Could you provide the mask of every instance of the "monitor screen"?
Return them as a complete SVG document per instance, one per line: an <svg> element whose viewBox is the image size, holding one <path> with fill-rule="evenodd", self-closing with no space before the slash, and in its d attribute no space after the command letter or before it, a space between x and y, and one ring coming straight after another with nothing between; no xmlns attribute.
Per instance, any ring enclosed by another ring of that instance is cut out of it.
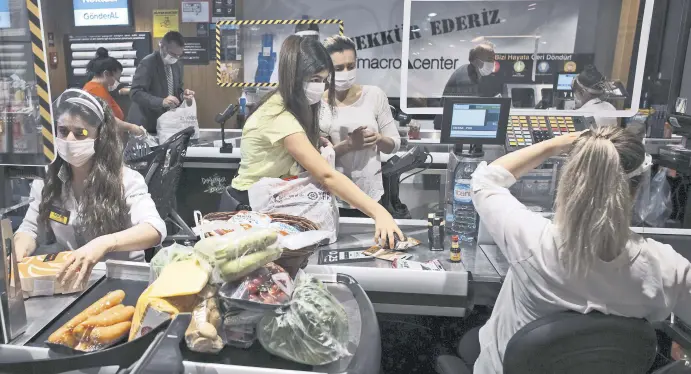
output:
<svg viewBox="0 0 691 374"><path fill-rule="evenodd" d="M75 26L126 26L130 25L130 13L129 8L130 4L130 0L73 0Z"/></svg>
<svg viewBox="0 0 691 374"><path fill-rule="evenodd" d="M496 138L501 110L501 104L463 104L457 103L453 104L450 134L450 138Z"/></svg>
<svg viewBox="0 0 691 374"><path fill-rule="evenodd" d="M7 28L11 27L11 20L10 15L9 0L0 0L0 28Z"/></svg>
<svg viewBox="0 0 691 374"><path fill-rule="evenodd" d="M572 82L578 74L559 74L558 77L557 86L557 90L560 91L571 91L572 89Z"/></svg>

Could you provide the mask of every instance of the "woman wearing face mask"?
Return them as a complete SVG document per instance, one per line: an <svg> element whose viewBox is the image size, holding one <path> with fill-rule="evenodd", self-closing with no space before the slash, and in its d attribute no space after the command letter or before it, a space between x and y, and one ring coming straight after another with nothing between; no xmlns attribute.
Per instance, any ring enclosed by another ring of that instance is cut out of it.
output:
<svg viewBox="0 0 691 374"><path fill-rule="evenodd" d="M604 85L606 78L592 65L588 65L584 69L572 82L572 91L574 95L576 109L584 111L615 111L616 109L613 105L605 100L606 96ZM597 126L618 126L617 118L613 117L593 117L594 121Z"/></svg>
<svg viewBox="0 0 691 374"><path fill-rule="evenodd" d="M60 250L73 250L74 254L62 269L58 280L67 286L78 284L87 279L94 265L103 259L144 260L143 250L160 244L166 236L166 227L159 215L142 176L138 173L124 166L121 140L117 132L112 110L104 101L78 89L68 89L52 104L56 122L55 148L58 157L47 169L45 179L33 181L31 192L32 202L25 217L14 238L15 251L18 258L29 256L36 250L39 241L55 241Z"/></svg>
<svg viewBox="0 0 691 374"><path fill-rule="evenodd" d="M364 193L346 177L332 168L316 149L320 142L319 117L322 96L328 87L328 105L332 108L335 94L333 86L334 70L331 58L318 40L292 35L285 40L281 48L279 67L279 86L277 90L267 95L244 125L241 146L242 157L238 174L232 181L231 196L241 203L249 205L248 190L253 184L266 177L277 178L297 175L297 163L311 174L316 180L334 194L374 219L376 224L376 238L389 239L393 246L394 233L403 236L390 214L382 207Z"/></svg>
<svg viewBox="0 0 691 374"><path fill-rule="evenodd" d="M326 105L322 105L320 124L321 131L329 136L336 152L336 166L364 192L374 200L379 201L384 193L382 178L378 173L381 168L380 152L389 154L397 152L400 147L400 136L389 106L388 97L379 87L355 84L356 74L356 46L352 40L343 36L334 36L327 39L323 43L333 62L335 71L336 105L332 112ZM359 212L342 203L341 216L358 216ZM325 95L324 100L329 99Z"/></svg>
<svg viewBox="0 0 691 374"><path fill-rule="evenodd" d="M141 127L124 121L124 114L120 107L109 93L118 87L123 68L122 64L114 58L110 57L107 49L100 47L96 53L96 57L87 64L87 71L93 76L91 80L84 85L83 90L106 101L113 113L117 124L123 132L127 132L137 135L143 135L147 132Z"/></svg>

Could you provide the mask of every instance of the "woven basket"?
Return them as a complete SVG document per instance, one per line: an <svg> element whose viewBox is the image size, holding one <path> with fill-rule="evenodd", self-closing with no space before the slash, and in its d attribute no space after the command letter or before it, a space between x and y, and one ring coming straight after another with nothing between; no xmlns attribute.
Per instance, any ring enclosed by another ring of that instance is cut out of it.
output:
<svg viewBox="0 0 691 374"><path fill-rule="evenodd" d="M282 267L293 277L297 274L298 270L306 267L309 261L309 257L317 250L318 245L313 245L305 248L294 250L287 250L283 251L281 257L277 260L273 262ZM281 222L292 226L303 232L308 231L313 231L319 229L317 225L311 221L301 217L282 214L268 214L271 218L273 222ZM205 215L202 219L208 221L226 221L240 212L218 212Z"/></svg>

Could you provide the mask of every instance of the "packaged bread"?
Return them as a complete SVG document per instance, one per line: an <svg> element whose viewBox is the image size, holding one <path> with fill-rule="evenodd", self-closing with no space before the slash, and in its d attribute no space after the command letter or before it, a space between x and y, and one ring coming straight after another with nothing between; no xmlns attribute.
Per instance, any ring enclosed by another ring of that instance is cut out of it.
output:
<svg viewBox="0 0 691 374"><path fill-rule="evenodd" d="M67 251L54 254L27 257L18 263L18 271L20 278L23 292L25 298L37 296L51 296L55 294L63 294L80 292L84 290L85 284L78 285L74 284L63 286L57 280L58 274L63 265L73 254L71 251Z"/></svg>
<svg viewBox="0 0 691 374"><path fill-rule="evenodd" d="M124 291L120 290L109 292L109 293L81 312L49 336L48 341L50 343L63 345L72 348L76 348L84 338L91 338L91 328L87 328L88 326L97 327L110 327L110 325L104 326L108 320L116 324L114 321L128 322L128 318L119 316L124 313L126 316L129 311L125 311L126 307L119 307L125 297ZM118 314L112 312L108 313L109 309L117 307ZM88 321L93 321L87 326L79 326ZM101 318L96 317L105 313L106 318ZM75 336L75 330L79 333L79 337ZM100 345L98 339L94 345ZM129 320L133 316L129 314Z"/></svg>
<svg viewBox="0 0 691 374"><path fill-rule="evenodd" d="M195 352L206 353L217 353L223 349L224 343L219 333L221 326L221 315L219 305L216 296L216 288L209 285L199 294L200 303L193 310L190 324L185 334L185 340L189 349Z"/></svg>
<svg viewBox="0 0 691 374"><path fill-rule="evenodd" d="M198 302L198 296L207 284L209 277L208 269L196 259L193 259L169 264L164 268L158 279L147 288L138 299L129 336L130 341L152 330L179 313L191 313Z"/></svg>

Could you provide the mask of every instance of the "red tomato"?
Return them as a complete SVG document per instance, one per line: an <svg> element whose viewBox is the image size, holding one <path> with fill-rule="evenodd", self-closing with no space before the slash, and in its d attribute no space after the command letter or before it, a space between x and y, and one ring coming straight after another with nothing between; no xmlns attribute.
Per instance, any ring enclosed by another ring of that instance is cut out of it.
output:
<svg viewBox="0 0 691 374"><path fill-rule="evenodd" d="M267 304L278 304L278 300L272 296L270 295L268 296L263 298L263 302Z"/></svg>
<svg viewBox="0 0 691 374"><path fill-rule="evenodd" d="M262 285L263 284L263 280L260 278L254 278L253 280L252 278L251 284L256 285L258 287Z"/></svg>
<svg viewBox="0 0 691 374"><path fill-rule="evenodd" d="M290 298L289 297L286 293L281 291L280 293L279 293L275 296L279 303L283 304L289 301Z"/></svg>
<svg viewBox="0 0 691 374"><path fill-rule="evenodd" d="M259 287L256 285L252 283L253 284L248 285L248 291L250 295L256 295L259 291Z"/></svg>
<svg viewBox="0 0 691 374"><path fill-rule="evenodd" d="M258 296L253 294L249 296L249 301L256 302L262 303L262 299Z"/></svg>

